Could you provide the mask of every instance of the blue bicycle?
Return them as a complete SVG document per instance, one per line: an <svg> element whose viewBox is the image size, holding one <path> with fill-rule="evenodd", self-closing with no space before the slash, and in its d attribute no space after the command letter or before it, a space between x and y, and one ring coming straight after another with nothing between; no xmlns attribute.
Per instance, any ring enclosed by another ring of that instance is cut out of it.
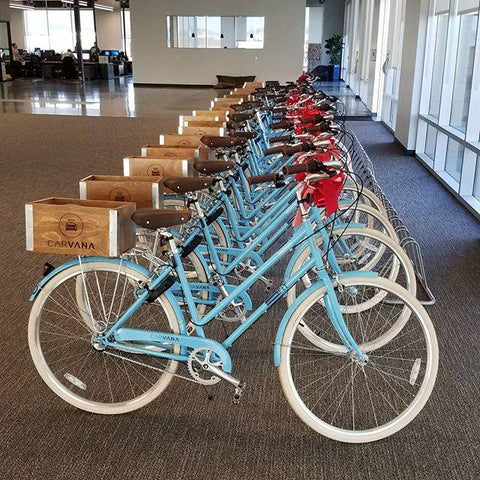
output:
<svg viewBox="0 0 480 480"><path fill-rule="evenodd" d="M165 257L152 272L123 258L79 257L53 270L37 286L31 297L33 304L29 322L29 346L35 366L45 382L58 396L77 408L98 414L120 414L138 409L164 393L174 378L179 377L203 385L213 385L223 380L234 386L234 401L240 400L246 384L234 374L229 348L309 272L315 272L315 281L296 298L280 321L274 344L274 358L286 398L301 420L321 434L342 442L368 442L387 437L404 427L422 410L434 386L438 364L438 346L431 319L418 301L405 289L371 272L334 272L314 240L321 227L311 218L315 207L307 208L297 188L297 198L302 220L289 239L237 286L233 287L204 315L198 312L199 291L212 289L210 283L191 285L183 266L184 248L167 229L189 222L188 211L137 209L132 218L140 227L157 231ZM299 245L307 245L310 252L295 272L276 289L221 343L208 337L204 330L224 311L241 300L261 277L297 249ZM179 190L188 191L190 179L177 179ZM305 181L322 180L324 173L310 174ZM304 334L305 324L314 335L315 342ZM182 302L172 293L175 288L182 294ZM208 266L215 273L215 264Z"/></svg>

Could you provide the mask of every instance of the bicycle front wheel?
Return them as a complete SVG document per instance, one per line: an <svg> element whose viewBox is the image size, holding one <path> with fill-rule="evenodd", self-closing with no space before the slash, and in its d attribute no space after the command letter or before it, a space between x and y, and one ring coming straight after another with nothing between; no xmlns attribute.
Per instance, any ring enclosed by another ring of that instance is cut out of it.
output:
<svg viewBox="0 0 480 480"><path fill-rule="evenodd" d="M177 368L177 362L145 354L130 353L120 345L116 348L101 348L93 342L94 338L115 323L137 298L138 283L148 281L143 274L125 264L108 262L85 262L66 269L55 276L42 288L33 305L29 321L28 337L31 356L38 371L44 381L57 395L70 404L85 411L102 414L117 414L129 412L146 405L162 393L170 383ZM160 296L154 303L142 305L127 323L127 327L179 333L179 323L172 307L165 296ZM78 295L79 282L83 285L82 294ZM159 347L151 346L152 352ZM174 350L178 353L179 348L175 346ZM136 346L130 343L124 346Z"/></svg>
<svg viewBox="0 0 480 480"><path fill-rule="evenodd" d="M438 345L433 325L427 313L420 303L404 289L383 278L361 278L344 284L345 290L382 290L403 303L399 308L408 310L407 321L401 329L392 330L391 323L398 327L395 318L386 319L377 313L369 316L367 311L355 317L355 322L349 321L348 314L343 315L353 337L367 358L366 362L361 362L345 348L337 350L326 350L310 342L301 330L303 324L315 325L316 318L327 316L323 300L325 289L316 290L299 305L290 318L281 341L281 362L279 368L280 381L288 402L299 417L314 430L334 440L351 443L371 442L390 436L410 423L423 408L433 390L438 368ZM330 326L331 342L337 344L342 343L337 332ZM378 343L380 336L384 340Z"/></svg>

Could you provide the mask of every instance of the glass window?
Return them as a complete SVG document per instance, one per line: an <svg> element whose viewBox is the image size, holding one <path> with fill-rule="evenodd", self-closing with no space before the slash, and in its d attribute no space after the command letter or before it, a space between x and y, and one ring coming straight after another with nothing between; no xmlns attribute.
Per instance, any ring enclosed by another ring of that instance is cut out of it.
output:
<svg viewBox="0 0 480 480"><path fill-rule="evenodd" d="M202 16L167 16L167 44L169 48L230 48L259 49L263 48L264 40L264 17L248 17L240 16L236 17Z"/></svg>
<svg viewBox="0 0 480 480"><path fill-rule="evenodd" d="M206 16L195 16L195 26L194 30L195 34L195 42L194 44L195 48L207 48L206 39Z"/></svg>
<svg viewBox="0 0 480 480"><path fill-rule="evenodd" d="M458 45L454 86L450 123L451 126L463 132L467 131L466 130L472 84L473 72L475 56L475 45L478 20L478 13L474 14L465 14L460 16L459 36Z"/></svg>
<svg viewBox="0 0 480 480"><path fill-rule="evenodd" d="M221 17L207 17L207 48L221 48L221 44L222 36L223 35L222 30Z"/></svg>
<svg viewBox="0 0 480 480"><path fill-rule="evenodd" d="M463 162L464 152L464 147L460 144L451 138L449 138L448 142L446 159L445 166L445 171L453 178L458 182L460 182Z"/></svg>
<svg viewBox="0 0 480 480"><path fill-rule="evenodd" d="M69 49L74 50L76 42L74 18L73 10L69 9L55 9L43 10L37 9L24 11L25 39L25 46L28 51L33 51L38 48L44 50L52 49L60 53ZM82 45L84 49L90 48L95 41L95 28L94 23L93 10L89 9L81 9L80 14Z"/></svg>
<svg viewBox="0 0 480 480"><path fill-rule="evenodd" d="M480 156L477 156L476 170L473 191L473 195L476 199L480 201Z"/></svg>
<svg viewBox="0 0 480 480"><path fill-rule="evenodd" d="M448 26L448 14L444 14L436 16L436 33L433 68L432 75L429 108L429 114L438 119L440 108L440 102L442 87L443 73L444 69L447 40Z"/></svg>
<svg viewBox="0 0 480 480"><path fill-rule="evenodd" d="M44 50L50 49L48 31L47 14L45 10L26 10L24 13L25 39L25 46L28 51L33 51L38 48Z"/></svg>
<svg viewBox="0 0 480 480"><path fill-rule="evenodd" d="M83 50L87 50L91 48L96 40L93 10L88 9L81 9L80 12L81 30L81 34L82 46ZM73 29L74 41L75 39L75 33L73 11L71 12L72 16Z"/></svg>
<svg viewBox="0 0 480 480"><path fill-rule="evenodd" d="M50 42L50 48L53 49L57 52L63 52L69 49L74 50L75 45L74 36L74 26L72 29L72 18L70 10L48 10L47 12L49 32Z"/></svg>
<svg viewBox="0 0 480 480"><path fill-rule="evenodd" d="M433 160L435 159L435 155L437 138L437 130L429 124L427 127L425 144L424 153Z"/></svg>
<svg viewBox="0 0 480 480"><path fill-rule="evenodd" d="M132 59L131 44L131 30L130 15L130 11L128 10L123 10L124 19L125 25L124 46L124 49L127 56L130 61Z"/></svg>
<svg viewBox="0 0 480 480"><path fill-rule="evenodd" d="M237 48L258 49L263 48L264 38L264 17L236 17L237 28L241 30L243 36L243 27L245 34L244 38L240 39L237 33ZM242 26L245 21L245 27Z"/></svg>

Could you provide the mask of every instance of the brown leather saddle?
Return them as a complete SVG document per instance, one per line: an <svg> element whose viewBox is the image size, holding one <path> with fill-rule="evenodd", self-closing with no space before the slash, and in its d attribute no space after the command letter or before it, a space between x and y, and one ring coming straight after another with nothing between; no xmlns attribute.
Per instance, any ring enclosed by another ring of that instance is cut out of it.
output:
<svg viewBox="0 0 480 480"><path fill-rule="evenodd" d="M136 224L143 228L150 229L168 228L172 226L184 224L190 221L191 217L191 213L187 211L173 210L164 210L149 208L144 208L135 211L131 217L135 224Z"/></svg>
<svg viewBox="0 0 480 480"><path fill-rule="evenodd" d="M231 130L230 132L229 130L229 135L235 137L245 138L249 140L251 139L255 139L257 136L258 135L257 132L253 131L237 131Z"/></svg>
<svg viewBox="0 0 480 480"><path fill-rule="evenodd" d="M194 169L199 172L208 175L213 175L211 174L221 173L235 168L235 163L230 161L198 161L193 164Z"/></svg>
<svg viewBox="0 0 480 480"><path fill-rule="evenodd" d="M183 194L190 192L193 192L205 189L211 187L213 182L212 179L205 177L169 177L163 182L166 187L176 193Z"/></svg>
<svg viewBox="0 0 480 480"><path fill-rule="evenodd" d="M229 120L233 122L243 122L251 119L255 117L255 113L233 113L229 115Z"/></svg>
<svg viewBox="0 0 480 480"><path fill-rule="evenodd" d="M200 140L205 145L211 148L227 148L232 147L241 146L247 143L247 139L238 137L226 137L206 136L202 136Z"/></svg>

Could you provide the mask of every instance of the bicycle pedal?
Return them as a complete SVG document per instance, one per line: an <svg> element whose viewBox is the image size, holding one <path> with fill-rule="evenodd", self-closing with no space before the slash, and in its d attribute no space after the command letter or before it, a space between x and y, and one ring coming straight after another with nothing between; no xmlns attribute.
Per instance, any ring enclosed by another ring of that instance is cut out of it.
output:
<svg viewBox="0 0 480 480"><path fill-rule="evenodd" d="M233 403L235 404L239 404L242 397L243 396L246 385L245 383L241 382L235 389L234 395L233 398Z"/></svg>
<svg viewBox="0 0 480 480"><path fill-rule="evenodd" d="M186 326L186 332L188 336L192 335L195 331L195 325L191 322L189 322Z"/></svg>
<svg viewBox="0 0 480 480"><path fill-rule="evenodd" d="M273 285L273 281L263 276L262 275L259 279L266 287L266 292L269 292Z"/></svg>

